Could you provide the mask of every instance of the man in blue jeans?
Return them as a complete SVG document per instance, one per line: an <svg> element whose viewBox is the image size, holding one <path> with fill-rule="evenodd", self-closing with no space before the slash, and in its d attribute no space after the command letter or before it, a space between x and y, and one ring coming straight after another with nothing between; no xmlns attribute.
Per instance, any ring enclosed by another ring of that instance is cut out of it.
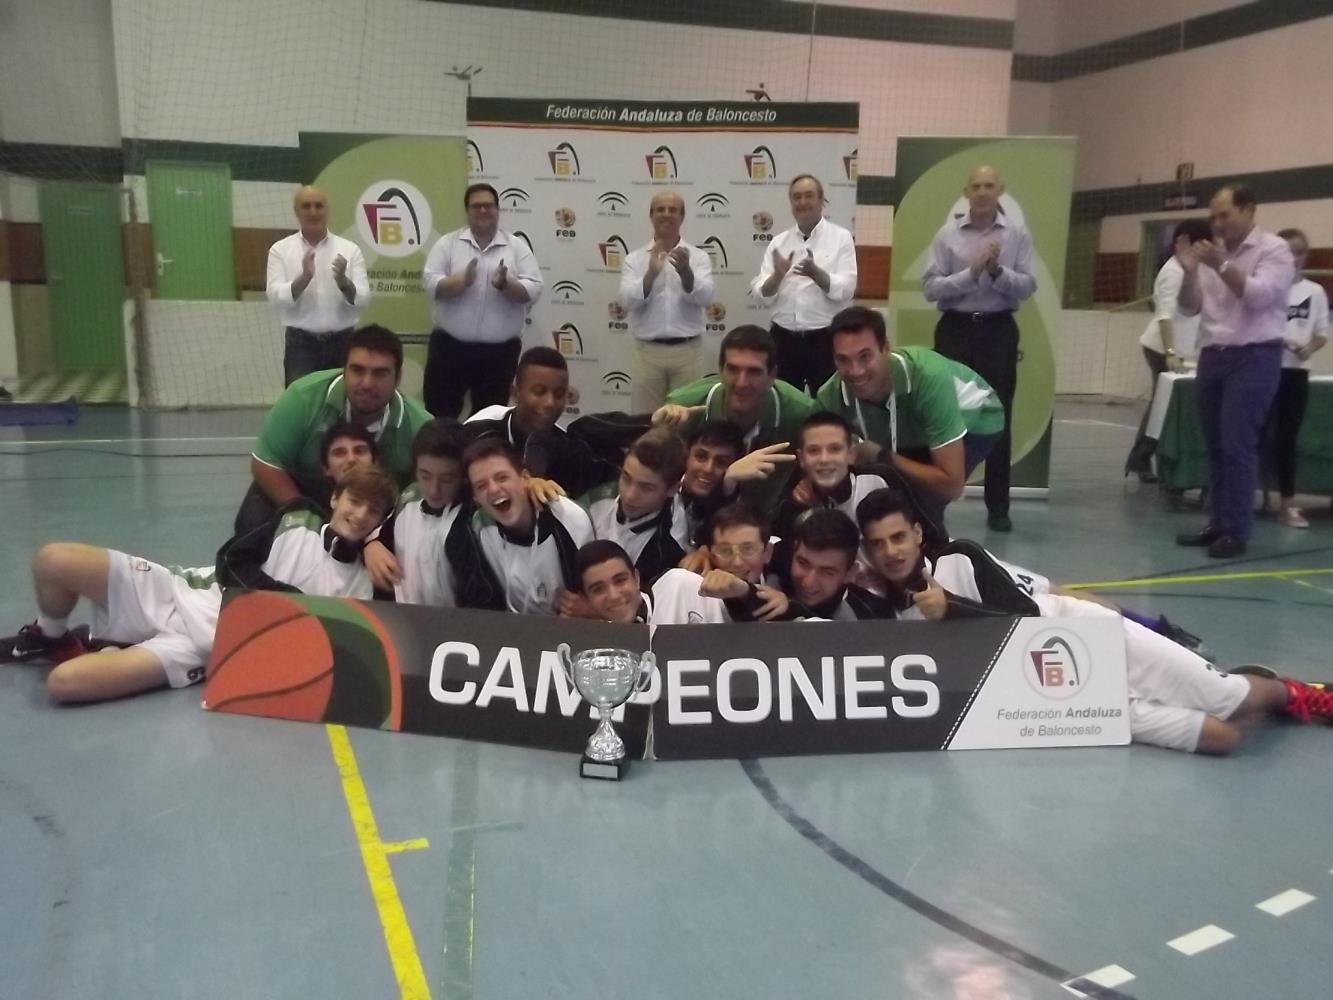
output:
<svg viewBox="0 0 1333 1000"><path fill-rule="evenodd" d="M1245 553L1253 522L1253 499L1258 477L1258 452L1262 430L1279 383L1287 312L1287 295L1293 279L1294 262L1286 241L1255 227L1256 200L1250 189L1234 184L1221 188L1210 202L1210 219L1215 239L1196 242L1178 241L1176 253L1186 273L1178 301L1183 314L1200 313L1198 340L1200 346L1196 390L1200 421L1209 452L1212 516L1202 531L1178 535L1178 545L1206 546L1210 557L1229 558Z"/></svg>

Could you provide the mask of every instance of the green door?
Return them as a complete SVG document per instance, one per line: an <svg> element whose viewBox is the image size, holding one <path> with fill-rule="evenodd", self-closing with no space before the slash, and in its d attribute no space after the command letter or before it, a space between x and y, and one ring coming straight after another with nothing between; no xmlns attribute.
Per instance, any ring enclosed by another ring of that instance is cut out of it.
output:
<svg viewBox="0 0 1333 1000"><path fill-rule="evenodd" d="M122 317L125 294L120 191L104 188L49 183L39 190L39 210L48 287L52 361L59 370L111 369L124 371L125 364L123 321Z"/></svg>
<svg viewBox="0 0 1333 1000"><path fill-rule="evenodd" d="M150 161L145 166L156 275L155 294L158 299L231 300L236 299L232 231L231 175L227 164Z"/></svg>

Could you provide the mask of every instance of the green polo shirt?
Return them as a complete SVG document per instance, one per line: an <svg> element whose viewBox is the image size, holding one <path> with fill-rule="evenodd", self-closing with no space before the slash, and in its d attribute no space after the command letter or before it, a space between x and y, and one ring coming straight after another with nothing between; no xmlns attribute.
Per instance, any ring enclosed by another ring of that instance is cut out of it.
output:
<svg viewBox="0 0 1333 1000"><path fill-rule="evenodd" d="M862 438L888 448L892 436L893 406L897 419L897 450L937 449L971 434L980 436L1000 433L1003 427L1003 408L991 386L969 368L930 349L918 346L904 346L890 352L894 391L889 400L879 404L859 401L836 373L819 390L815 398L820 409L843 415Z"/></svg>
<svg viewBox="0 0 1333 1000"><path fill-rule="evenodd" d="M758 419L746 438L747 450L751 451L781 442L794 442L803 422L816 408L815 401L802 391L781 380L776 380L764 398ZM727 391L719 375L711 375L673 390L665 399L668 403L686 406L708 405L706 411L693 414L679 432L688 439L707 420L728 420ZM769 515L775 511L785 491L787 476L783 474L769 479L744 484L741 495Z"/></svg>
<svg viewBox="0 0 1333 1000"><path fill-rule="evenodd" d="M284 470L296 480L317 481L323 477L320 449L322 435L331 426L348 418L347 403L342 369L331 369L308 374L296 380L284 390L267 415L255 445L253 457L263 463ZM376 436L379 461L404 487L414 478L411 457L411 443L418 429L432 418L421 404L395 391L372 432Z"/></svg>

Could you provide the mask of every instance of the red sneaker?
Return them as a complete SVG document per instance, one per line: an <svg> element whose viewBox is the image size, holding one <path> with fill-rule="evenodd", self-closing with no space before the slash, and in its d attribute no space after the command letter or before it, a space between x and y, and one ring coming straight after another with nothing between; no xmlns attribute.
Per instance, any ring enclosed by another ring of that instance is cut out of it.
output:
<svg viewBox="0 0 1333 1000"><path fill-rule="evenodd" d="M1322 684L1309 684L1284 678L1283 682L1288 692L1288 701L1284 708L1287 713L1305 722L1310 722L1312 718L1333 719L1333 693Z"/></svg>
<svg viewBox="0 0 1333 1000"><path fill-rule="evenodd" d="M22 627L16 635L0 638L0 662L26 662L31 660L44 659L52 663L60 663L89 652L83 637L86 629L73 629L58 637L47 637L36 622Z"/></svg>

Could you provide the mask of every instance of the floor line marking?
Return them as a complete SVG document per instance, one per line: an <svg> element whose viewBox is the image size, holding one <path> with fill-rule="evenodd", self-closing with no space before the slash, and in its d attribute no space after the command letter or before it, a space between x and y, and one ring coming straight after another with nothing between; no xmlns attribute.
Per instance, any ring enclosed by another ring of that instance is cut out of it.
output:
<svg viewBox="0 0 1333 1000"><path fill-rule="evenodd" d="M1083 582L1061 585L1066 589L1076 590L1089 589L1105 589L1176 583L1198 583L1258 579L1285 579L1302 576L1312 576L1333 574L1333 567L1313 569L1261 571L1195 575L1162 576L1111 581Z"/></svg>
<svg viewBox="0 0 1333 1000"><path fill-rule="evenodd" d="M1333 589L1320 586L1298 578L1293 578L1288 582L1304 587L1328 594L1333 594Z"/></svg>
<svg viewBox="0 0 1333 1000"><path fill-rule="evenodd" d="M1105 995L1104 990L1112 990L1135 979L1135 975L1119 965L1112 964L1061 984L1064 989L1076 996L1084 998L1097 998Z"/></svg>
<svg viewBox="0 0 1333 1000"><path fill-rule="evenodd" d="M1256 908L1275 917L1281 917L1315 900L1313 895L1297 889L1289 889L1257 904Z"/></svg>
<svg viewBox="0 0 1333 1000"><path fill-rule="evenodd" d="M852 874L932 923L967 940L989 952L1057 983L1064 983L1075 977L1073 973L986 931L918 895L887 876L838 843L801 814L782 796L757 759L742 759L738 761L746 776L764 800L794 831ZM1126 995L1112 990L1102 990L1096 996L1108 1000L1127 1000Z"/></svg>
<svg viewBox="0 0 1333 1000"><path fill-rule="evenodd" d="M157 443L170 442L252 442L256 439L254 435L242 436L161 437L141 437L86 439L50 439L10 441L0 440L0 446L19 448L42 446L104 444Z"/></svg>
<svg viewBox="0 0 1333 1000"><path fill-rule="evenodd" d="M416 838L408 840L389 842L385 842L381 845L386 854L398 853L417 850L428 849L430 845L427 838Z"/></svg>
<svg viewBox="0 0 1333 1000"><path fill-rule="evenodd" d="M1137 432L1139 426L1135 425L1129 425L1106 421L1090 419L1063 418L1053 421L1057 424L1064 424L1090 426L1096 426L1116 428Z"/></svg>
<svg viewBox="0 0 1333 1000"><path fill-rule="evenodd" d="M1235 935L1216 925L1210 924L1193 931L1167 942L1168 946L1191 958L1202 952L1233 939Z"/></svg>
<svg viewBox="0 0 1333 1000"><path fill-rule="evenodd" d="M364 783L345 726L329 724L326 728L333 758L340 775L344 796L357 840L402 1000L430 1000L430 991L388 860Z"/></svg>

